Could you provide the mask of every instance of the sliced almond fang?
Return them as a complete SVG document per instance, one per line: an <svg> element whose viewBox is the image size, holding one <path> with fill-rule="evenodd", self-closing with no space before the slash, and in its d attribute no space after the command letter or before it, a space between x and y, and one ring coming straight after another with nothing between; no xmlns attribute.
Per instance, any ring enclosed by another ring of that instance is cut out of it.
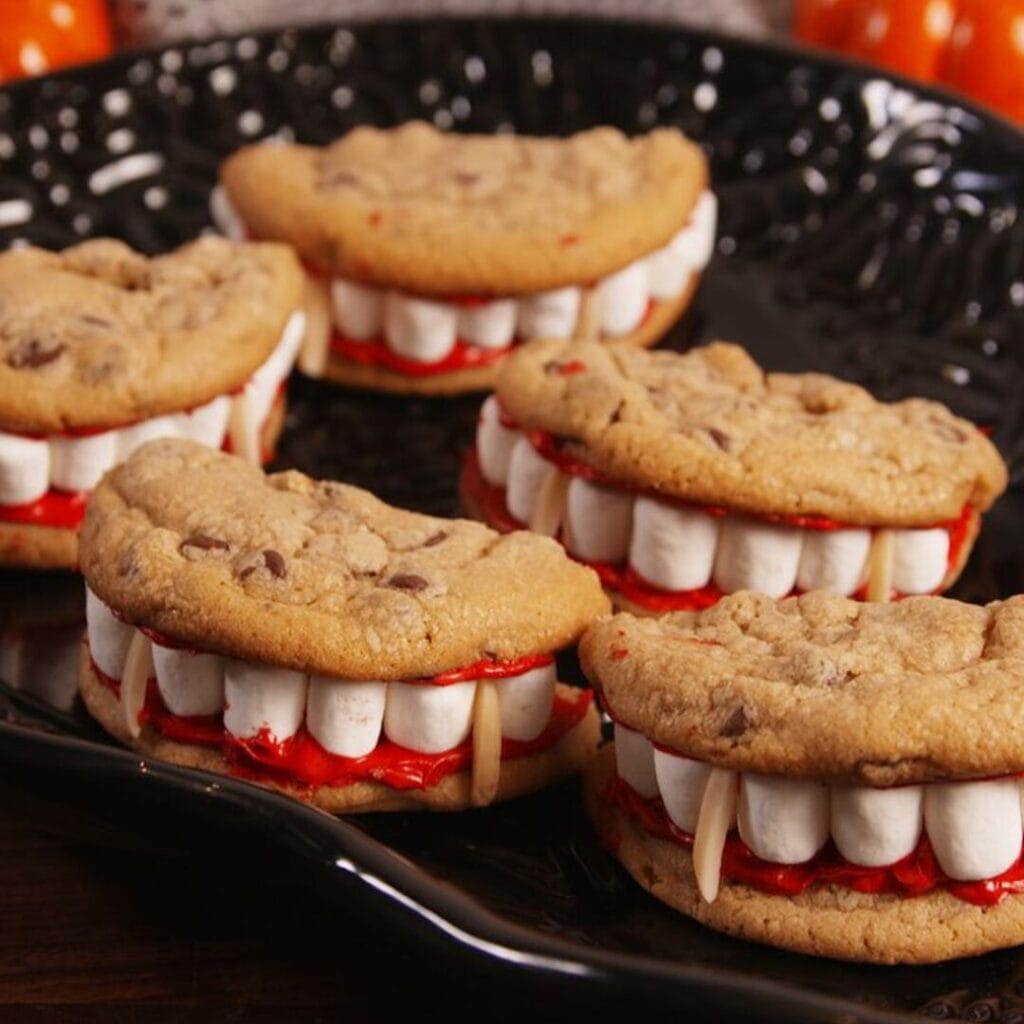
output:
<svg viewBox="0 0 1024 1024"><path fill-rule="evenodd" d="M232 399L228 430L233 452L252 464L259 466L261 462L259 447L259 431L253 413L249 389L247 385L243 390Z"/></svg>
<svg viewBox="0 0 1024 1024"><path fill-rule="evenodd" d="M871 545L868 562L867 600L873 602L887 602L891 600L894 547L894 535L891 529L880 529L875 531Z"/></svg>
<svg viewBox="0 0 1024 1024"><path fill-rule="evenodd" d="M585 287L582 291L582 295L575 329L573 333L573 340L597 340L599 335L598 299L596 289L592 287Z"/></svg>
<svg viewBox="0 0 1024 1024"><path fill-rule="evenodd" d="M136 630L128 648L120 689L120 700L123 719L130 736L134 739L140 735L141 730L139 716L144 704L148 681L154 672L151 641L140 631Z"/></svg>
<svg viewBox="0 0 1024 1024"><path fill-rule="evenodd" d="M327 283L307 275L304 298L304 309L306 317L306 327L298 361L299 369L308 376L320 377L324 375L328 359L331 330L331 322L329 289Z"/></svg>
<svg viewBox="0 0 1024 1024"><path fill-rule="evenodd" d="M481 680L477 685L474 703L472 735L473 753L471 791L471 802L473 806L486 806L492 802L497 792L500 774L501 754L501 729L500 706L497 684L492 681Z"/></svg>
<svg viewBox="0 0 1024 1024"><path fill-rule="evenodd" d="M555 536L563 519L566 497L570 478L553 465L547 472L539 487L535 506L529 525L531 531L546 536Z"/></svg>
<svg viewBox="0 0 1024 1024"><path fill-rule="evenodd" d="M693 846L693 862L697 886L702 898L709 903L714 902L720 888L722 855L727 836L735 818L737 801L737 772L712 766L706 782L699 811Z"/></svg>

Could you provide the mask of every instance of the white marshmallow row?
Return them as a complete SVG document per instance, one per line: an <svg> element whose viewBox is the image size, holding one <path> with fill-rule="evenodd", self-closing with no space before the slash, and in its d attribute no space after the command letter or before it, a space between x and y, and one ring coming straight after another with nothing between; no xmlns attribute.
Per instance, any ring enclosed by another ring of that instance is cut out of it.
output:
<svg viewBox="0 0 1024 1024"><path fill-rule="evenodd" d="M361 284L341 278L333 278L330 286L334 325L350 341L367 342L381 338L397 356L423 363L444 361L459 340L484 349L504 349L517 340L573 337L583 304L583 287L569 286L513 298L503 298L468 306L418 297L395 291ZM632 333L644 319L650 300L670 300L682 294L692 273L703 271L713 251L718 202L709 190L699 197L690 220L665 246L598 281L595 287L596 319L602 336L619 337ZM211 193L210 208L215 224L229 239L245 239L245 228L220 185Z"/></svg>
<svg viewBox="0 0 1024 1024"><path fill-rule="evenodd" d="M890 866L910 854L926 832L941 868L951 880L975 881L999 876L1017 861L1022 849L1022 783L1017 777L896 787L885 789L860 786L834 786L751 773L740 774L737 824L740 838L762 860L780 864L801 864L812 858L831 836L840 854L851 864L867 867ZM699 761L656 748L642 734L615 723L615 746L618 775L644 798L661 797L668 817L679 829L694 834L709 766Z"/></svg>
<svg viewBox="0 0 1024 1024"><path fill-rule="evenodd" d="M305 720L308 731L328 752L345 757L362 757L375 749L382 734L398 745L422 753L440 753L459 745L470 736L477 683L472 680L443 686L398 682L345 680L152 644L156 682L167 709L176 716L213 715L223 710L225 730L238 739L251 739L263 732L277 743L293 737ZM552 663L497 681L503 737L528 742L537 738L549 723L555 694L556 670ZM135 628L122 622L87 587L86 616L91 657L98 668L112 679L120 679Z"/></svg>
<svg viewBox="0 0 1024 1024"><path fill-rule="evenodd" d="M778 598L798 589L822 589L843 595L853 594L865 581L872 531L864 527L815 531L738 515L715 517L701 511L573 476L569 482L562 518L563 538L569 552L584 560L616 563L627 561L640 577L663 590L679 592L698 589L712 582L725 594L750 588ZM492 486L505 487L507 509L520 523L529 524L536 508L542 484L554 468L519 431L502 424L499 402L492 394L482 405L476 437L476 449L482 477ZM926 594L937 590L947 573L950 537L946 529L893 529L892 587L901 594Z"/></svg>
<svg viewBox="0 0 1024 1024"><path fill-rule="evenodd" d="M189 439L214 448L221 448L227 435L232 396L222 395L193 410L154 417L128 426L83 436L53 436L39 439L0 432L0 505L18 505L33 502L44 496L51 487L70 492L86 491L94 487L107 470L128 458L134 450L149 440L169 437ZM256 434L254 445L259 450L259 432L270 411L280 384L289 374L297 356L304 329L304 314L297 312L290 317L272 354L254 373L245 386L243 396L249 405L248 428Z"/></svg>

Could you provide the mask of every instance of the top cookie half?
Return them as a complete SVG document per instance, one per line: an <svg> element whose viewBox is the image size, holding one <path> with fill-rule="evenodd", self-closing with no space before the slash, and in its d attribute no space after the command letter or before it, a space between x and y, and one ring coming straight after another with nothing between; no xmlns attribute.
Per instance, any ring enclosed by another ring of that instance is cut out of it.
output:
<svg viewBox="0 0 1024 1024"><path fill-rule="evenodd" d="M488 659L507 659L551 651L574 642L589 622L609 608L595 574L571 562L553 541L524 532L501 536L475 522L430 517L392 508L358 488L328 481L319 482L293 471L268 476L242 460L184 441L150 442L105 477L90 499L80 543L80 564L90 589L129 622L153 628L181 643L235 657L352 680L393 680L431 676Z"/></svg>
<svg viewBox="0 0 1024 1024"><path fill-rule="evenodd" d="M547 432L569 453L615 482L691 502L707 503L750 514L827 517L850 525L912 527L957 519L965 507L985 511L1006 487L1007 469L995 448L975 427L936 402L917 398L882 404L860 387L823 374L764 373L736 344L716 343L684 353L611 349L591 343L536 342L511 355L500 371L496 392L503 410L521 429Z"/></svg>
<svg viewBox="0 0 1024 1024"><path fill-rule="evenodd" d="M723 598L714 608L644 620L623 613L595 624L579 648L585 672L601 690L612 717L671 751L723 767L797 779L888 786L1021 772L1024 760L1024 596L980 607L938 597L914 597L891 604L861 603L819 591L777 602L759 594L746 591Z"/></svg>
<svg viewBox="0 0 1024 1024"><path fill-rule="evenodd" d="M674 129L659 129L632 139L611 128L592 129L564 139L509 135L458 135L441 133L419 121L388 130L360 126L326 148L259 144L244 148L225 161L220 174L232 205L255 237L288 240L315 269L375 285L429 295L511 295L594 281L667 243L685 224L708 180L702 151Z"/></svg>
<svg viewBox="0 0 1024 1024"><path fill-rule="evenodd" d="M79 428L112 427L196 406L241 386L275 349L287 320L301 303L302 273L294 255L282 244L241 245L207 237L164 256L148 258L111 239L92 240L57 253L29 247L0 254L0 429L42 433Z"/></svg>

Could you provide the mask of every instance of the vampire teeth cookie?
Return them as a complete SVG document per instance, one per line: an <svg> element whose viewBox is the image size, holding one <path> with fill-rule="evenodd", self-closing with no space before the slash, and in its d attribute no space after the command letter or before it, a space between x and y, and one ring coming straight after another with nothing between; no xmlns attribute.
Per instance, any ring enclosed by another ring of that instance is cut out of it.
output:
<svg viewBox="0 0 1024 1024"><path fill-rule="evenodd" d="M228 236L290 241L310 271L309 310L311 327L300 365L305 372L351 385L398 392L448 394L491 387L496 366L517 342L528 339L584 337L642 345L653 344L682 313L711 254L717 212L702 151L674 129L661 128L631 139L611 128L596 128L565 139L521 136L445 134L420 121L389 129L358 127L327 148L264 143L244 148L225 161L210 212Z"/></svg>
<svg viewBox="0 0 1024 1024"><path fill-rule="evenodd" d="M304 328L301 268L287 247L271 244L241 245L210 237L150 260L115 240L92 240L57 253L29 247L0 254L0 564L39 568L74 567L77 562L77 534L87 494L107 470L148 439L166 436L186 437L218 448L225 444L254 461L273 446L284 419L283 384L296 357Z"/></svg>
<svg viewBox="0 0 1024 1024"><path fill-rule="evenodd" d="M1022 861L1021 774L1024 764L1024 596L980 607L928 595L892 604L866 604L818 591L779 602L747 591L724 598L714 608L653 619L621 614L595 624L580 644L581 661L615 724L615 743L605 747L586 781L588 808L605 842L639 884L676 909L728 934L813 954L881 963L920 963L971 955L1024 942L1024 865Z"/></svg>
<svg viewBox="0 0 1024 1024"><path fill-rule="evenodd" d="M971 424L937 403L920 399L881 404L860 387L820 374L765 374L739 346L718 342L686 353L610 350L592 343L535 342L515 353L502 368L495 392L481 409L475 447L465 464L460 488L466 510L500 529L528 527L560 538L573 556L593 566L620 607L643 614L706 607L728 593L750 588L776 597L817 588L873 600L945 590L965 564L983 513L1007 485L1006 469L994 446Z"/></svg>
<svg viewBox="0 0 1024 1024"><path fill-rule="evenodd" d="M241 459L172 439L148 444L105 478L90 498L81 538L81 565L87 584L87 644L82 653L80 688L87 707L109 732L141 751L167 760L262 781L336 811L460 809L532 791L578 769L597 747L598 721L588 692L557 683L554 654L577 640L587 624L609 608L595 574L569 560L553 541L524 532L502 536L472 521L440 519L391 508L363 490L290 472L267 476Z"/></svg>

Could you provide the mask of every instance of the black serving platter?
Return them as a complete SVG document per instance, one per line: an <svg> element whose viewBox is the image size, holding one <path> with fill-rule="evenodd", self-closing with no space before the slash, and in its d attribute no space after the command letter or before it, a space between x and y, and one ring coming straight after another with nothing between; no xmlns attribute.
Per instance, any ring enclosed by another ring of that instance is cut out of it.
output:
<svg viewBox="0 0 1024 1024"><path fill-rule="evenodd" d="M601 122L633 131L659 124L678 125L706 146L722 207L718 247L693 308L667 342L681 348L716 336L740 340L770 369L822 369L862 383L884 399L925 393L989 428L1020 479L1024 449L1024 217L1024 140L1011 127L955 100L818 56L659 26L590 21L486 20L377 23L250 36L144 53L0 90L0 246L28 241L55 247L97 234L118 235L146 252L168 249L209 227L206 203L220 157L242 143L273 133L321 143L355 124L424 117L445 128L563 133ZM142 760L107 741L76 704L72 673L54 655L53 627L81 614L78 580L16 573L0 576L4 644L16 633L41 651L29 691L4 684L0 697L0 774L65 826L126 845L143 839L174 849L197 832L277 852L331 901L392 923L411 937L516 985L593 996L642 992L646 1001L748 1019L900 1022L911 1016L1013 1022L1024 1018L1024 955L1014 950L940 967L879 969L813 960L727 939L673 914L638 889L600 848L585 822L572 783L508 805L457 816L401 815L337 819L245 783ZM458 458L471 437L478 399L443 401L367 396L296 378L279 463L369 486L387 500L434 513L454 514ZM1022 589L1024 497L1011 492L992 512L956 595L981 602Z"/></svg>

